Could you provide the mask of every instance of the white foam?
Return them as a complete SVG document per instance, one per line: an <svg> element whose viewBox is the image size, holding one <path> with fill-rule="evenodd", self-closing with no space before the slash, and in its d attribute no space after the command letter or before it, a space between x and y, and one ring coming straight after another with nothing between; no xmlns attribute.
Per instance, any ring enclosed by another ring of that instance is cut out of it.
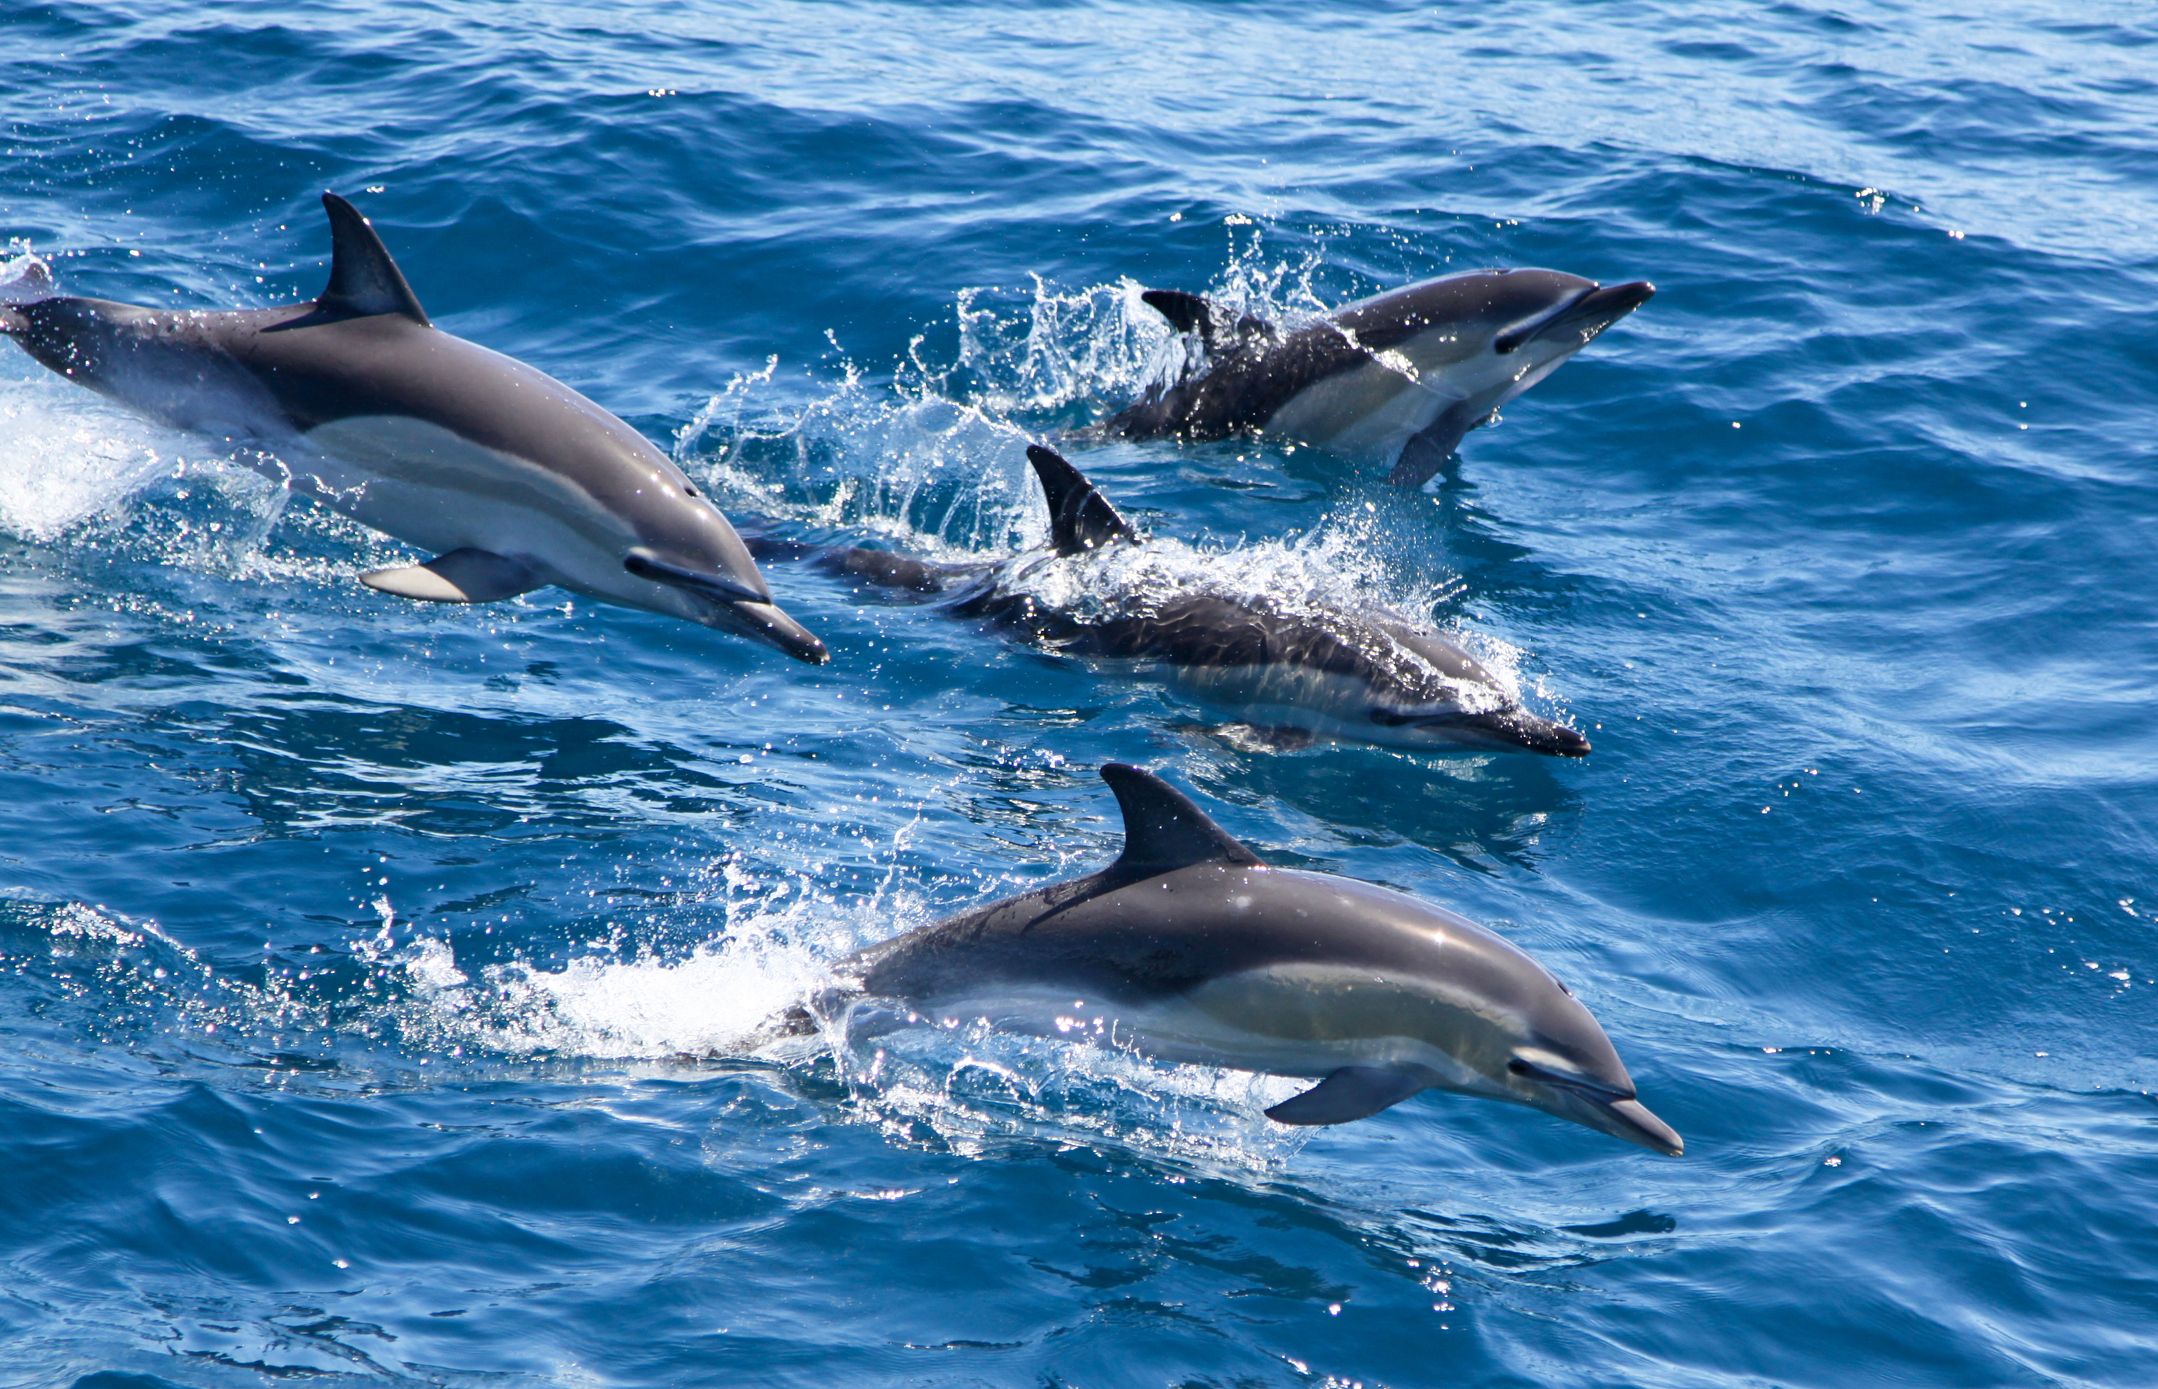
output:
<svg viewBox="0 0 2158 1389"><path fill-rule="evenodd" d="M1034 433L1013 416L1129 398L1182 370L1192 345L1141 299L1142 286L1130 279L1070 291L1036 279L1021 296L992 288L967 289L957 297L957 356L941 363L917 336L886 391L840 352L836 382L814 370L784 373L775 357L761 371L735 376L680 434L676 457L747 511L942 562L995 561L1047 547L1048 511L1022 452ZM1075 617L1139 609L1177 595L1207 592L1293 615L1335 613L1421 622L1461 590L1458 576L1388 564L1389 544L1375 503L1352 501L1305 533L1231 544L1192 544L1169 535L1066 560L1042 554L999 575L1001 585ZM1320 253L1270 259L1257 226L1233 235L1225 271L1206 293L1229 309L1292 326L1328 309L1316 285ZM1522 698L1521 650L1487 633L1441 629L1491 673L1505 692L1465 689L1466 705L1499 705ZM1557 703L1539 681L1535 693L1548 705Z"/></svg>
<svg viewBox="0 0 2158 1389"><path fill-rule="evenodd" d="M94 516L110 513L152 481L184 466L185 436L155 426L84 390L42 373L38 379L0 378L0 528L28 541L49 542Z"/></svg>
<svg viewBox="0 0 2158 1389"><path fill-rule="evenodd" d="M26 248L22 254L0 262L0 306L25 303L52 296L55 291L55 283L49 263Z"/></svg>
<svg viewBox="0 0 2158 1389"><path fill-rule="evenodd" d="M444 1035L513 1055L548 1053L610 1059L666 1059L686 1056L741 1055L757 1049L773 1020L831 978L817 954L805 947L730 941L700 947L684 959L584 957L552 970L519 963L487 967L477 982L456 968L445 945L425 942L413 948L401 962L416 1000Z"/></svg>

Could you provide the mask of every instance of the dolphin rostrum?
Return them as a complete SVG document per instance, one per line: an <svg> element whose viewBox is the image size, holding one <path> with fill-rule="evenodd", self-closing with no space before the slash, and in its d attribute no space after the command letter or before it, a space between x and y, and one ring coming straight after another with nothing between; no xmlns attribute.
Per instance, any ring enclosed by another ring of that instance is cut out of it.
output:
<svg viewBox="0 0 2158 1389"><path fill-rule="evenodd" d="M825 645L776 606L747 549L726 518L660 450L620 418L534 368L434 327L374 229L347 200L325 193L333 248L329 285L315 300L265 309L218 312L154 309L80 297L11 295L0 307L0 331L50 369L170 425L233 439L265 454L262 466L334 509L432 554L430 560L361 575L371 588L417 600L472 603L506 599L549 584L754 638L810 663L829 659Z"/></svg>
<svg viewBox="0 0 2158 1389"><path fill-rule="evenodd" d="M1363 300L1290 331L1180 290L1149 290L1141 296L1181 333L1196 336L1204 352L1179 379L1156 386L1100 427L1105 432L1132 438L1220 439L1244 431L1284 436L1343 456L1390 466L1392 482L1421 487L1456 449L1462 438L1655 293L1646 281L1607 286L1563 272L1523 268L1464 272L1436 278Z"/></svg>
<svg viewBox="0 0 2158 1389"><path fill-rule="evenodd" d="M1158 663L1181 685L1259 729L1287 734L1287 740L1342 739L1399 747L1469 745L1522 748L1561 756L1583 756L1591 746L1579 731L1530 712L1506 684L1439 631L1393 613L1361 614L1321 605L1282 603L1231 594L1139 585L1101 602L1058 606L1033 581L1041 566L1062 563L1100 565L1143 538L1086 477L1061 455L1037 444L1026 451L1052 512L1052 549L996 562L946 565L888 551L844 547L818 548L753 532L748 543L761 559L801 558L878 588L941 599L947 612L983 620L1070 654Z"/></svg>
<svg viewBox="0 0 2158 1389"><path fill-rule="evenodd" d="M863 1000L888 1000L933 1020L985 1019L997 1027L1053 1037L1085 1025L1156 1059L1318 1079L1317 1085L1266 1111L1284 1125L1339 1124L1370 1116L1429 1088L1525 1104L1669 1156L1683 1152L1680 1136L1639 1102L1633 1081L1601 1027L1571 992L1521 950L1458 915L1403 894L1324 873L1271 867L1158 776L1113 763L1100 771L1119 801L1126 835L1121 856L1099 872L1006 898L861 951L837 967L844 983L794 1019L797 1027Z"/></svg>

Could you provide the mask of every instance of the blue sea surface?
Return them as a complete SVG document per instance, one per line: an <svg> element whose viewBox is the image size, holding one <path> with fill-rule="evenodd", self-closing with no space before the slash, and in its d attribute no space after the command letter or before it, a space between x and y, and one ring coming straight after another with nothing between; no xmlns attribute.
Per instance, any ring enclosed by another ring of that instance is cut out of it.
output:
<svg viewBox="0 0 2158 1389"><path fill-rule="evenodd" d="M371 215L437 324L556 374L644 429L735 514L946 557L993 558L1046 538L1022 446L1129 400L1174 349L1141 287L1201 289L1286 319L1447 270L1520 263L1658 285L1658 296L1505 412L1423 493L1278 440L1073 446L1074 459L1153 537L1153 582L1213 582L1409 611L1452 629L1595 743L1589 758L1257 745L1151 674L1037 650L927 607L871 602L807 565L767 567L780 601L834 649L821 669L701 628L548 590L485 608L409 605L352 581L411 552L0 349L0 1385L1701 1385L2151 1385L2158 1372L2158 16L2132 3L1091 4L11 1L0 7L0 239L48 258L68 291L177 307L255 306L314 295L327 272L326 187ZM1160 769L1269 858L1399 887L1488 923L1550 966L1596 1012L1687 1156L1668 1161L1533 1111L1429 1093L1354 1126L1289 1131L1261 1115L1292 1083L960 1026L775 1049L757 1030L858 944L1104 862L1119 841L1104 760Z"/></svg>

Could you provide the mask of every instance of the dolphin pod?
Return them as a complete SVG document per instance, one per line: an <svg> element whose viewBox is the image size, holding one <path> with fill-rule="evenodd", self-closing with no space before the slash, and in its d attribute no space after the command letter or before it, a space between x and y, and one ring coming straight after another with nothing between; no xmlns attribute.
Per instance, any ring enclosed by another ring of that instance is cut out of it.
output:
<svg viewBox="0 0 2158 1389"><path fill-rule="evenodd" d="M1526 1105L1666 1155L1682 1154L1682 1138L1647 1108L1602 1028L1573 994L1525 953L1465 918L1412 897L1333 875L1270 866L1162 779L1135 767L1111 763L1100 770L1123 811L1125 840L1117 860L1098 872L1000 900L861 951L838 968L851 985L818 1001L815 1011L829 1013L856 1000L889 1000L934 1019L982 1018L1007 1029L1056 1037L1079 1016L1103 1019L1115 1039L1159 1059L1313 1079L1317 1085L1265 1111L1280 1124L1330 1126L1365 1118L1431 1088Z"/></svg>
<svg viewBox="0 0 2158 1389"><path fill-rule="evenodd" d="M627 423L539 370L434 327L377 234L349 201L324 194L333 242L329 284L315 300L267 309L218 312L155 309L55 294L0 305L0 331L48 368L169 425L241 440L265 451L294 489L433 555L425 562L366 573L361 581L383 592L423 601L486 603L552 585L750 637L812 664L829 659L825 645L779 608L733 526L666 456Z"/></svg>
<svg viewBox="0 0 2158 1389"><path fill-rule="evenodd" d="M241 442L291 487L431 556L359 576L372 589L420 601L482 604L553 585L752 638L811 664L828 660L825 645L777 606L752 557L798 558L1082 654L1158 662L1207 699L1317 735L1414 746L1468 742L1583 756L1580 733L1529 712L1491 672L1431 628L1396 615L1285 609L1255 600L1184 591L1086 617L1048 608L1015 583L1037 564L1079 560L1144 539L1072 464L1048 448L1028 449L1053 517L1051 550L988 564L942 565L891 552L743 537L667 457L627 423L537 369L435 328L376 232L349 202L326 192L333 267L315 300L253 311L172 311L60 294L34 259L0 286L0 331L46 367L164 423ZM795 1019L880 1005L1058 1036L1082 1010L1146 1055L1316 1081L1265 1112L1284 1125L1346 1124L1435 1089L1523 1104L1672 1157L1684 1151L1679 1134L1644 1107L1605 1032L1566 987L1500 936L1417 898L1328 874L1271 866L1152 773L1112 762L1101 770L1124 815L1123 851L1102 871L1006 898L856 953ZM1450 275L1370 298L1290 331L1180 291L1147 291L1144 299L1201 348L1191 369L1105 420L1095 431L1138 439L1271 434L1390 466L1393 482L1421 486L1476 426L1654 293L1646 282L1607 286L1545 269Z"/></svg>
<svg viewBox="0 0 2158 1389"><path fill-rule="evenodd" d="M1360 301L1292 331L1182 291L1150 290L1141 296L1179 331L1199 338L1204 356L1180 378L1151 390L1100 426L1106 432L1135 439L1171 437L1209 441L1245 431L1278 434L1343 456L1389 466L1391 482L1419 487L1438 471L1466 435L1655 293L1646 281L1607 286L1562 272L1538 269L1472 270L1432 279Z"/></svg>
<svg viewBox="0 0 2158 1389"><path fill-rule="evenodd" d="M936 599L954 616L981 619L1067 653L1160 664L1179 684L1280 736L1355 740L1403 748L1460 745L1517 748L1563 756L1585 756L1591 745L1577 730L1529 712L1506 684L1434 628L1392 613L1367 614L1202 591L1117 595L1103 610L1055 608L1030 591L1023 582L1036 565L1062 560L1088 563L1110 548L1143 544L1141 536L1085 476L1060 454L1037 444L1026 451L1052 513L1052 549L989 564L938 564L887 551L841 547L815 549L750 532L751 551L767 561L804 555L821 567L887 590Z"/></svg>

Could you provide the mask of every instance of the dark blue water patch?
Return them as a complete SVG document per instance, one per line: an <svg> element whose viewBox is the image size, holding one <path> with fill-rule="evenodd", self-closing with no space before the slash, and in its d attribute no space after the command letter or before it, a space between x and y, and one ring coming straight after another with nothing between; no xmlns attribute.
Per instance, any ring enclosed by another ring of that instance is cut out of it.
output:
<svg viewBox="0 0 2158 1389"><path fill-rule="evenodd" d="M303 17L143 2L8 10L0 237L28 237L70 289L166 305L264 304L315 293L325 273L324 187L359 201L445 327L534 362L635 421L723 501L799 537L996 559L1046 535L1020 447L1103 417L1168 362L1139 286L1205 290L1286 320L1450 269L1526 263L1658 284L1658 296L1505 412L1416 497L1285 442L1069 444L1075 460L1196 579L1275 574L1288 593L1399 608L1475 639L1596 746L1583 763L1330 745L1265 751L1152 673L1031 648L924 606L867 602L828 575L773 566L774 589L837 653L814 671L721 635L548 592L484 609L418 609L352 582L404 549L274 493L209 444L141 426L16 357L0 370L0 1031L2 1335L24 1382L219 1385L296 1374L371 1383L1373 1383L2138 1382L2149 1344L2153 836L2151 468L2151 25L2137 17L1841 7L1533 6L1470 12L1195 4L688 8L340 4ZM1291 1136L1259 1115L1288 1085L961 1029L768 1047L756 1030L859 944L1112 855L1116 818L1093 769L1111 758L1160 767L1271 859L1395 885L1489 923L1548 964L1596 1013L1689 1155L1667 1163L1529 1111L1428 1094L1357 1126Z"/></svg>

